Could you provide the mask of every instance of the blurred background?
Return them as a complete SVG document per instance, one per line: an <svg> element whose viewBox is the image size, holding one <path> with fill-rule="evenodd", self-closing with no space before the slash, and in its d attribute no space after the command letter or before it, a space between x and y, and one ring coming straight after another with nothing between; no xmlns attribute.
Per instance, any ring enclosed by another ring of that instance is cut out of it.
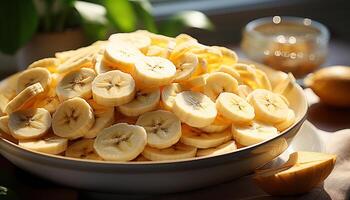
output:
<svg viewBox="0 0 350 200"><path fill-rule="evenodd" d="M209 0L151 0L147 1L139 0L92 0L86 1L64 0L13 0L0 2L0 70L2 78L18 70L26 67L28 63L41 57L53 56L53 52L76 48L90 43L96 40L106 39L111 32L129 32L140 28L167 35L174 36L181 32L189 33L203 43L210 45L224 45L239 51L239 46L242 36L242 30L247 23L258 18L277 15L306 17L321 22L329 28L331 34L330 49L330 56L337 57L336 61L344 65L349 64L346 50L350 49L347 45L350 41L350 20L349 3L345 0Z"/></svg>

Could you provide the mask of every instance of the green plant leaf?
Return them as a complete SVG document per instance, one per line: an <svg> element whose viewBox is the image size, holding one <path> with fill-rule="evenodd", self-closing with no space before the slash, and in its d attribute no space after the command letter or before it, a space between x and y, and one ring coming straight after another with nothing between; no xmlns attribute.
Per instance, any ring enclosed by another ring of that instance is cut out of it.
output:
<svg viewBox="0 0 350 200"><path fill-rule="evenodd" d="M146 29L151 32L156 33L157 33L157 29L154 18L152 15L152 6L148 0L131 0L132 3L136 12L138 19L142 21L145 28Z"/></svg>
<svg viewBox="0 0 350 200"><path fill-rule="evenodd" d="M7 54L14 54L17 50L28 42L33 36L37 29L39 19L33 3L32 1L26 0L12 0L10 1L0 1L0 51Z"/></svg>
<svg viewBox="0 0 350 200"><path fill-rule="evenodd" d="M161 24L160 29L160 33L169 36L175 36L181 33L184 29L189 28L195 28L207 30L213 30L214 26L210 19L203 13L198 11L182 11L172 16L166 21Z"/></svg>
<svg viewBox="0 0 350 200"><path fill-rule="evenodd" d="M105 39L106 35L107 35L108 25L108 20L106 15L107 11L106 10L103 6L93 3L86 2L82 1L75 1L74 6L80 15L82 19L82 24L85 32L88 38L93 41L98 40Z"/></svg>
<svg viewBox="0 0 350 200"><path fill-rule="evenodd" d="M105 0L104 3L107 10L107 15L109 18L111 22L119 31L126 32L130 32L135 30L136 26L136 20L137 20L135 11L134 10L131 3L127 0Z"/></svg>

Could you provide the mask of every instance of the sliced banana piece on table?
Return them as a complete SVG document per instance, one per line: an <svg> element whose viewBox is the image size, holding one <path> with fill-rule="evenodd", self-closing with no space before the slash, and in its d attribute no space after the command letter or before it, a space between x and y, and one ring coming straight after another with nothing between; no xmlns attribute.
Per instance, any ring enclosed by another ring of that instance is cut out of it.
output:
<svg viewBox="0 0 350 200"><path fill-rule="evenodd" d="M189 79L196 70L196 69L198 65L198 58L195 54L191 53L186 53L184 54L176 60L173 61L176 67L176 72L175 77L173 81L176 82L180 82Z"/></svg>
<svg viewBox="0 0 350 200"><path fill-rule="evenodd" d="M49 129L51 126L51 117L50 113L46 110L42 108L33 108L35 109L30 109L19 111L14 112L9 115L9 119L8 126L11 133L14 138L19 139L31 139L38 138L46 134Z"/></svg>
<svg viewBox="0 0 350 200"><path fill-rule="evenodd" d="M83 137L94 124L95 120L93 111L89 104L83 99L78 97L74 97L63 102L57 109L53 116L52 121L52 128L55 135L66 138L71 139L75 139L81 137Z"/></svg>
<svg viewBox="0 0 350 200"><path fill-rule="evenodd" d="M125 43L125 44L134 46L135 47L141 51L145 53L147 52L148 46L152 45L151 44L151 39L147 35L136 33L138 32L134 32L132 33L120 33L112 34L109 38L108 40L111 42L116 44L117 45L121 43Z"/></svg>
<svg viewBox="0 0 350 200"><path fill-rule="evenodd" d="M96 75L94 71L95 70L93 70L89 68L81 68L81 69L70 72L64 76L62 80L58 83L56 90L57 95L61 102L62 101L75 97L80 97L86 99L90 99L92 96L92 83Z"/></svg>
<svg viewBox="0 0 350 200"><path fill-rule="evenodd" d="M276 94L270 91L262 89L258 89L251 92L247 98L249 103L254 107L256 118L261 121L270 124L275 124L284 121L288 116L288 110L289 110L288 106L284 100L283 100L279 94Z"/></svg>
<svg viewBox="0 0 350 200"><path fill-rule="evenodd" d="M0 119L0 131L1 131L7 134L11 134L11 133L8 126L9 118L9 116L7 115L3 116L1 116Z"/></svg>
<svg viewBox="0 0 350 200"><path fill-rule="evenodd" d="M40 83L44 90L45 90L50 86L51 82L51 77L50 73L47 69L43 68L35 68L31 69L28 69L24 71L18 76L17 83L17 93L19 93L27 87L36 83Z"/></svg>
<svg viewBox="0 0 350 200"><path fill-rule="evenodd" d="M254 89L252 89L248 86L244 84L240 85L239 85L237 89L237 92L238 96L239 96L246 99L248 96L253 90Z"/></svg>
<svg viewBox="0 0 350 200"><path fill-rule="evenodd" d="M217 71L219 72L223 72L228 74L230 75L238 81L238 83L241 83L240 76L240 75L233 67L226 65L221 65Z"/></svg>
<svg viewBox="0 0 350 200"><path fill-rule="evenodd" d="M159 149L148 146L147 145L142 153L143 156L150 160L155 161L175 160L182 159L191 158L195 157L197 151L196 147L186 145L181 143L178 143L168 148L163 149Z"/></svg>
<svg viewBox="0 0 350 200"><path fill-rule="evenodd" d="M32 63L28 66L28 69L35 68L44 68L48 69L51 73L57 72L57 67L60 63L60 60L57 58L45 58L38 60Z"/></svg>
<svg viewBox="0 0 350 200"><path fill-rule="evenodd" d="M244 146L248 146L256 144L272 138L278 135L279 133L277 129L275 127L258 122L253 122L247 125L235 126L237 125L232 125L232 132L234 140L238 142L240 144Z"/></svg>
<svg viewBox="0 0 350 200"><path fill-rule="evenodd" d="M179 119L172 113L168 111L160 110L156 110L158 111L148 112L140 116L135 124L141 126L147 131L147 142L148 146L161 149L167 148L177 143L181 136L181 123Z"/></svg>
<svg viewBox="0 0 350 200"><path fill-rule="evenodd" d="M286 120L282 122L280 122L274 125L279 131L283 131L289 127L294 123L296 119L295 118L295 114L293 110L291 109L289 109L288 112L288 116Z"/></svg>
<svg viewBox="0 0 350 200"><path fill-rule="evenodd" d="M23 90L18 94L7 104L5 108L5 112L9 114L18 110L21 110L25 108L30 106L33 102L34 103L36 97L37 97L44 92L44 89L39 82L29 86Z"/></svg>
<svg viewBox="0 0 350 200"><path fill-rule="evenodd" d="M231 76L225 73L221 72L213 72L209 74L209 75L206 79L206 85L204 86L203 93L209 97L211 98L211 100L215 101L218 96L223 92L236 92L237 90L238 85L238 81Z"/></svg>
<svg viewBox="0 0 350 200"><path fill-rule="evenodd" d="M118 70L114 70L99 75L95 78L92 84L92 88L93 98L98 104L106 106L117 106L125 104L133 100L135 93L135 82L131 75Z"/></svg>
<svg viewBox="0 0 350 200"><path fill-rule="evenodd" d="M93 160L102 160L102 159L94 150L94 146L93 148L94 142L94 140L92 139L81 139L68 146L68 147L65 152L65 156L75 158Z"/></svg>
<svg viewBox="0 0 350 200"><path fill-rule="evenodd" d="M205 132L210 133L217 132L221 132L228 128L232 123L231 121L223 118L223 117L219 115L218 114L213 123L207 126L200 128L199 129Z"/></svg>
<svg viewBox="0 0 350 200"><path fill-rule="evenodd" d="M105 62L102 55L97 55L95 59L95 63L94 68L97 75L110 71L114 70L115 68L111 66L112 65L107 62Z"/></svg>
<svg viewBox="0 0 350 200"><path fill-rule="evenodd" d="M182 122L194 127L199 127L199 128L207 126L213 123L216 117L217 113L216 107L214 102L210 100L210 98L198 92L184 91L176 95L172 111Z"/></svg>
<svg viewBox="0 0 350 200"><path fill-rule="evenodd" d="M94 148L98 155L105 160L116 161L129 161L135 159L144 149L147 143L147 134L144 128L140 126L134 125L129 125L125 123L120 123L112 126L103 130L103 131L99 133L95 140L94 144Z"/></svg>
<svg viewBox="0 0 350 200"><path fill-rule="evenodd" d="M122 44L109 43L106 48L105 52L104 53L104 58L107 63L112 66L124 72L126 72L132 74L134 73L135 63L138 59L139 60L144 56L138 49L133 46Z"/></svg>
<svg viewBox="0 0 350 200"><path fill-rule="evenodd" d="M235 123L245 123L249 122L253 120L255 116L254 112L254 108L244 99L233 93L224 92L219 95L219 96L216 101L216 106L218 113L227 119L228 119Z"/></svg>
<svg viewBox="0 0 350 200"><path fill-rule="evenodd" d="M176 95L181 92L185 90L184 89L179 83L173 83L171 84L166 86L162 89L161 96L162 104L166 110L172 110L173 105L175 100Z"/></svg>
<svg viewBox="0 0 350 200"><path fill-rule="evenodd" d="M95 138L100 131L105 128L111 126L114 122L114 111L115 111L114 107L108 107L97 104L94 100L91 99L87 101L93 110L95 121L92 127L85 133L84 138Z"/></svg>
<svg viewBox="0 0 350 200"><path fill-rule="evenodd" d="M119 106L119 110L122 114L126 116L133 117L138 116L144 113L154 110L159 106L160 96L160 91L161 90L157 89L150 92L146 92L140 91L136 93L134 100L126 104Z"/></svg>
<svg viewBox="0 0 350 200"><path fill-rule="evenodd" d="M182 135L180 141L185 144L188 145L203 149L208 148L215 147L220 145L232 139L232 134L229 130L221 132L213 133L207 133L195 128L190 127L183 124L182 129Z"/></svg>
<svg viewBox="0 0 350 200"><path fill-rule="evenodd" d="M216 147L214 147L206 149L198 149L196 156L198 157L205 156L214 156L223 154L235 151L237 148L237 144L236 146L235 141L231 140L232 141L229 141Z"/></svg>
<svg viewBox="0 0 350 200"><path fill-rule="evenodd" d="M136 65L135 66L135 77L137 84L138 88L150 87L150 88L163 86L171 83L175 76L176 70L176 68L172 62L164 58L160 57L145 57L142 59L137 61Z"/></svg>
<svg viewBox="0 0 350 200"><path fill-rule="evenodd" d="M54 136L50 134L50 135L44 137L44 138L37 140L19 140L18 145L27 149L28 149L44 153L57 155L62 153L67 149L68 141L67 139L56 136Z"/></svg>

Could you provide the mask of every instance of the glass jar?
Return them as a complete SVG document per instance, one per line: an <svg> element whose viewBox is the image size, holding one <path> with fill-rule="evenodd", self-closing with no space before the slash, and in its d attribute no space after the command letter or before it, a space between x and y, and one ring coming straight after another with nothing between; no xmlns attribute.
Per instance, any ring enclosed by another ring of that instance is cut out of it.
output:
<svg viewBox="0 0 350 200"><path fill-rule="evenodd" d="M263 63L275 69L287 72L292 72L297 77L301 77L312 71L319 66L325 61L327 53L329 38L329 32L327 28L320 23L307 18L273 16L275 17L269 17L257 19L247 24L243 32L243 38L241 43L241 47L244 53L252 60Z"/></svg>

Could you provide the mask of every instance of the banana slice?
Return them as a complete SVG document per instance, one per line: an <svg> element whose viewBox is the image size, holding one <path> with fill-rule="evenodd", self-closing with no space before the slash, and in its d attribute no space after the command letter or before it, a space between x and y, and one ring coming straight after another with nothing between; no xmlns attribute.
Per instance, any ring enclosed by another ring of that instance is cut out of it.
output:
<svg viewBox="0 0 350 200"><path fill-rule="evenodd" d="M150 161L150 160L146 158L141 154L140 154L137 158L132 161L137 162L141 162L146 161Z"/></svg>
<svg viewBox="0 0 350 200"><path fill-rule="evenodd" d="M232 139L232 135L230 131L226 131L215 133L206 133L198 129L193 128L185 125L183 125L182 128L182 135L180 141L185 144L188 145L203 149L208 148L215 147L220 145Z"/></svg>
<svg viewBox="0 0 350 200"><path fill-rule="evenodd" d="M176 95L173 107L173 112L182 122L187 124L193 127L197 127L199 128L207 126L213 123L216 117L217 113L216 107L214 102L212 101L206 96L198 92L185 91Z"/></svg>
<svg viewBox="0 0 350 200"><path fill-rule="evenodd" d="M176 95L181 92L185 90L184 89L179 83L172 83L172 84L165 86L162 91L161 96L162 104L166 110L172 110L173 105L175 100Z"/></svg>
<svg viewBox="0 0 350 200"><path fill-rule="evenodd" d="M113 68L108 62L105 62L102 55L98 55L95 60L95 65L94 65L95 67L94 68L97 75L110 71L114 70L114 66Z"/></svg>
<svg viewBox="0 0 350 200"><path fill-rule="evenodd" d="M228 119L235 123L245 123L249 122L254 119L255 115L254 112L254 108L244 99L233 93L232 93L225 92L220 94L216 101L216 107L218 111L221 115L227 119Z"/></svg>
<svg viewBox="0 0 350 200"><path fill-rule="evenodd" d="M57 67L60 63L60 60L57 58L45 58L38 60L32 63L28 66L28 69L37 68L44 68L48 69L51 73L57 72Z"/></svg>
<svg viewBox="0 0 350 200"><path fill-rule="evenodd" d="M199 129L205 132L210 133L221 132L228 128L231 124L231 123L233 123L228 120L223 118L222 116L218 115L217 116L212 124L211 124L205 127Z"/></svg>
<svg viewBox="0 0 350 200"><path fill-rule="evenodd" d="M124 72L132 74L134 73L135 63L136 61L141 59L141 58L145 56L136 48L134 46L122 44L109 43L106 48L104 55L105 61L109 64L118 69Z"/></svg>
<svg viewBox="0 0 350 200"><path fill-rule="evenodd" d="M246 99L248 96L248 95L254 90L249 87L249 86L242 84L243 85L239 85L237 89L237 92L238 96L239 96Z"/></svg>
<svg viewBox="0 0 350 200"><path fill-rule="evenodd" d="M277 129L275 127L267 125L262 123L256 122L251 122L253 123L247 125L237 126L232 125L232 132L234 140L238 142L240 144L244 146L248 146L259 143L272 138L278 135L279 133Z"/></svg>
<svg viewBox="0 0 350 200"><path fill-rule="evenodd" d="M227 142L216 147L214 147L206 149L200 149L198 150L196 155L197 157L208 156L214 156L223 154L235 151L237 148L237 144L236 146L235 141L231 140L232 141Z"/></svg>
<svg viewBox="0 0 350 200"><path fill-rule="evenodd" d="M14 138L19 139L33 139L38 138L46 134L49 129L51 126L51 117L50 113L46 110L41 108L34 108L36 109L31 109L19 111L14 112L9 115L9 119L8 126L11 133Z"/></svg>
<svg viewBox="0 0 350 200"><path fill-rule="evenodd" d="M151 44L163 47L167 47L169 43L173 42L174 40L173 38L162 35L157 34L149 32L150 31L142 30L138 30L134 33L145 35L148 36L151 40Z"/></svg>
<svg viewBox="0 0 350 200"><path fill-rule="evenodd" d="M118 70L114 70L99 75L95 78L92 84L92 88L93 98L98 104L106 106L117 106L125 104L133 100L135 93L135 83L131 75Z"/></svg>
<svg viewBox="0 0 350 200"><path fill-rule="evenodd" d="M75 97L80 97L85 99L89 99L92 97L91 86L94 79L96 75L94 71L94 70L87 68L81 68L81 69L70 72L64 76L62 80L58 83L56 90L57 95L61 102L62 101Z"/></svg>
<svg viewBox="0 0 350 200"><path fill-rule="evenodd" d="M274 94L275 93L282 94L282 95L289 92L294 86L295 82L296 82L295 77L291 74L293 73L288 73L288 75L285 75L276 85L273 89Z"/></svg>
<svg viewBox="0 0 350 200"><path fill-rule="evenodd" d="M258 89L251 92L247 98L249 103L254 107L256 118L261 121L270 124L275 124L283 121L287 119L289 110L288 106L284 100L283 100L279 94L276 94L270 91L262 89Z"/></svg>
<svg viewBox="0 0 350 200"><path fill-rule="evenodd" d="M93 64L93 59L100 49L100 48L94 45L88 47L82 48L67 57L65 61L64 61L57 67L57 71L60 73L65 73L79 69L85 67L91 67ZM57 58L57 53L56 56Z"/></svg>
<svg viewBox="0 0 350 200"><path fill-rule="evenodd" d="M147 52L148 46L152 45L151 44L151 38L143 34L139 34L136 32L133 33L122 33L112 34L109 38L108 40L117 45L121 43L125 43L125 44L134 46L135 47L141 51L145 53Z"/></svg>
<svg viewBox="0 0 350 200"><path fill-rule="evenodd" d="M11 133L8 126L9 118L9 116L7 115L3 116L1 116L0 119L0 130L7 134L11 134Z"/></svg>
<svg viewBox="0 0 350 200"><path fill-rule="evenodd" d="M68 147L65 152L65 156L75 158L85 159L94 160L102 160L102 159L94 150L93 144L94 146L94 140L92 139L81 139L68 146Z"/></svg>
<svg viewBox="0 0 350 200"><path fill-rule="evenodd" d="M247 85L251 88L253 89L257 89L260 88L259 83L259 79L257 73L256 75L256 70L255 66L242 63L236 63L236 64L232 66L240 75L241 80L243 84Z"/></svg>
<svg viewBox="0 0 350 200"><path fill-rule="evenodd" d="M295 121L295 114L293 110L291 109L289 109L288 112L288 116L286 120L282 122L280 122L274 125L279 131L283 131L292 125Z"/></svg>
<svg viewBox="0 0 350 200"><path fill-rule="evenodd" d="M34 103L36 97L38 97L42 92L43 94L44 90L40 83L36 83L34 84L29 86L23 90L17 95L7 104L5 108L5 112L9 114L18 110L20 110L30 106L33 102Z"/></svg>
<svg viewBox="0 0 350 200"><path fill-rule="evenodd" d="M174 80L174 82L180 82L186 80L192 76L196 69L198 64L198 58L195 54L191 53L185 53L180 57L176 60L172 62L176 65L176 72Z"/></svg>
<svg viewBox="0 0 350 200"><path fill-rule="evenodd" d="M119 106L119 110L123 115L131 117L135 117L147 112L154 110L158 107L160 99L160 91L161 90L157 89L150 92L146 92L140 91L136 93L136 95L135 99L128 103L123 105Z"/></svg>
<svg viewBox="0 0 350 200"><path fill-rule="evenodd" d="M147 145L142 153L142 155L145 157L149 160L156 161L175 160L182 159L191 158L195 157L197 150L197 148L180 143L178 143L168 148L162 149L153 148Z"/></svg>
<svg viewBox="0 0 350 200"><path fill-rule="evenodd" d="M212 72L206 79L206 85L204 86L203 93L209 97L211 98L211 100L215 101L218 96L223 92L236 92L237 90L238 85L238 81L231 76L225 73L221 72Z"/></svg>
<svg viewBox="0 0 350 200"><path fill-rule="evenodd" d="M238 81L238 83L242 83L241 82L240 74L233 68L229 66L225 65L221 65L219 69L216 71L221 72L222 72L226 73L230 75Z"/></svg>
<svg viewBox="0 0 350 200"><path fill-rule="evenodd" d="M258 83L259 87L260 88L268 90L272 90L272 87L270 81L267 76L266 73L259 69L255 69L255 72L257 77L259 81Z"/></svg>
<svg viewBox="0 0 350 200"><path fill-rule="evenodd" d="M108 107L97 104L94 100L91 99L87 101L93 110L95 121L92 127L85 133L84 138L95 138L98 133L103 129L110 126L114 123L114 107Z"/></svg>
<svg viewBox="0 0 350 200"><path fill-rule="evenodd" d="M181 136L181 123L179 119L172 113L168 111L160 110L156 110L158 111L148 112L140 116L135 124L141 126L147 131L147 144L151 147L162 149L167 148L177 143Z"/></svg>
<svg viewBox="0 0 350 200"><path fill-rule="evenodd" d="M158 87L170 84L171 82L174 78L176 72L176 68L172 62L168 60L161 57L144 57L143 59L138 61L135 65L135 77L139 88L149 87L153 88L154 87Z"/></svg>
<svg viewBox="0 0 350 200"><path fill-rule="evenodd" d="M54 136L50 134L42 139L36 140L19 140L18 145L27 149L28 149L49 154L53 154L55 155L63 153L67 148L68 143L67 139L56 136Z"/></svg>
<svg viewBox="0 0 350 200"><path fill-rule="evenodd" d="M135 159L144 149L147 143L147 134L144 128L134 125L129 125L125 123L120 123L112 126L103 130L103 131L99 133L95 140L94 144L94 148L98 155L105 160L116 161L129 161Z"/></svg>
<svg viewBox="0 0 350 200"><path fill-rule="evenodd" d="M94 115L92 109L89 105L85 100L78 97L76 97L67 100L61 104L57 109L53 116L52 123L52 127L54 134L64 138L73 139L79 138L84 136L93 125L95 120Z"/></svg>
<svg viewBox="0 0 350 200"><path fill-rule="evenodd" d="M215 48L221 51L222 57L222 64L230 66L236 64L238 60L238 56L237 55L234 51L229 49L225 47L215 46L212 47Z"/></svg>
<svg viewBox="0 0 350 200"><path fill-rule="evenodd" d="M2 94L0 94L0 115L4 115L5 111L5 109L10 100L8 99L10 98L8 98Z"/></svg>
<svg viewBox="0 0 350 200"><path fill-rule="evenodd" d="M51 77L50 73L47 69L43 68L35 68L31 69L28 69L22 72L19 76L17 80L17 93L19 93L27 87L36 83L40 83L44 90L45 90L50 86L51 82Z"/></svg>
<svg viewBox="0 0 350 200"><path fill-rule="evenodd" d="M171 52L170 51L168 48L162 47L156 45L152 45L150 46L149 46L146 54L144 55L149 56L156 56L166 58L168 58Z"/></svg>

